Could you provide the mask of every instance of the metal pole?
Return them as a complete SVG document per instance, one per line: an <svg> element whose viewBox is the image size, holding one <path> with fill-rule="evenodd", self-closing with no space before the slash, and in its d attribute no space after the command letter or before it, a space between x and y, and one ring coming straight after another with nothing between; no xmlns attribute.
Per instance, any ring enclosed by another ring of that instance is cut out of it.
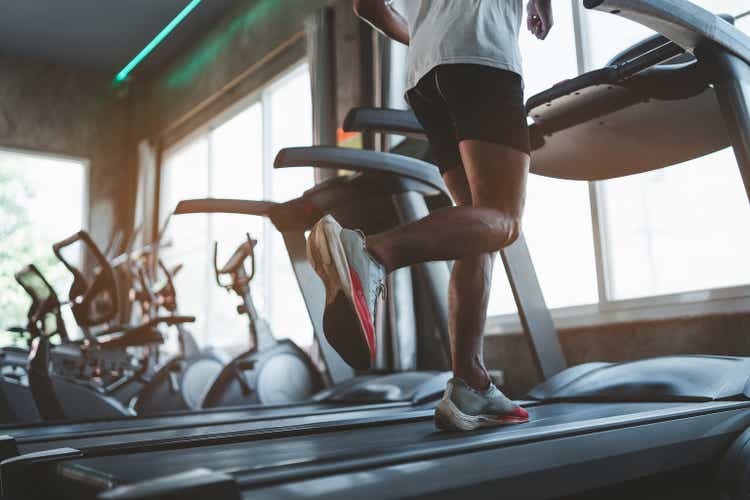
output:
<svg viewBox="0 0 750 500"><path fill-rule="evenodd" d="M450 272L447 262L426 262L414 266L427 291L432 307L434 321L441 339L448 362L450 363L450 339L448 315L448 291L450 279ZM401 225L423 218L430 213L422 194L410 191L394 196L394 203Z"/></svg>
<svg viewBox="0 0 750 500"><path fill-rule="evenodd" d="M715 46L711 46L698 52L698 57L716 65L717 73L717 79L714 83L717 97L725 122L729 136L748 197L750 200L750 66L743 60Z"/></svg>
<svg viewBox="0 0 750 500"><path fill-rule="evenodd" d="M514 244L504 249L500 253L511 287L523 328L531 347L533 356L540 374L544 380L565 369L567 365L557 333L549 310L544 299L524 236L522 234Z"/></svg>
<svg viewBox="0 0 750 500"><path fill-rule="evenodd" d="M323 327L323 316L325 305L325 289L322 282L309 263L306 254L306 240L303 232L283 232L283 236L294 272L309 314L315 337L319 345L330 378L329 383L335 385L354 377L354 371L338 354L330 345L325 337Z"/></svg>

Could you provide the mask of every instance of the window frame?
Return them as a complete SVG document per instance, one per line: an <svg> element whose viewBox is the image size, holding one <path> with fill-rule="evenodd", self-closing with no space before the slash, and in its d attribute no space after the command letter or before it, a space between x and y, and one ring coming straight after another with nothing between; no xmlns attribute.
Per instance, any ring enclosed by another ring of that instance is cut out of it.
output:
<svg viewBox="0 0 750 500"><path fill-rule="evenodd" d="M91 189L91 159L70 154L53 152L30 148L22 148L0 145L0 154L4 153L31 156L61 161L75 162L82 167L82 186L81 213L80 228L85 231L89 231L91 224L91 214L92 214L90 202L91 198L90 187ZM65 307L62 312L66 317L66 321L72 318L68 318L69 310ZM4 320L0 322L0 327L4 326L2 325ZM10 324L4 323L9 326Z"/></svg>
<svg viewBox="0 0 750 500"><path fill-rule="evenodd" d="M81 229L88 231L91 225L90 189L91 185L91 159L63 153L58 153L40 150L32 149L8 147L0 145L0 153L16 154L34 156L56 160L75 162L80 164L83 168L83 184L82 189L83 193L82 206L82 212Z"/></svg>

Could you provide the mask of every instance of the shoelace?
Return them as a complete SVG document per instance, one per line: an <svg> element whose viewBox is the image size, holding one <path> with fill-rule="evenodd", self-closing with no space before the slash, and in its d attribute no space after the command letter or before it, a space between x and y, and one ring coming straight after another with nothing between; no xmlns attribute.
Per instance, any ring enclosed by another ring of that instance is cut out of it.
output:
<svg viewBox="0 0 750 500"><path fill-rule="evenodd" d="M376 287L376 295L375 299L377 300L377 296L382 294L384 300L385 299L387 298L387 287L383 280L381 280L377 282Z"/></svg>

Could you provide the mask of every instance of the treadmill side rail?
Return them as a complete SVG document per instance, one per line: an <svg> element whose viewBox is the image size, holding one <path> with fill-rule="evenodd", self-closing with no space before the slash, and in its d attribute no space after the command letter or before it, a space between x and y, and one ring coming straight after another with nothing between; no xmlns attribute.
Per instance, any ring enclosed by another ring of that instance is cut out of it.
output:
<svg viewBox="0 0 750 500"><path fill-rule="evenodd" d="M349 132L368 132L402 134L421 138L425 138L425 131L413 112L409 110L403 110L361 107L357 107L349 111L344 121L343 130Z"/></svg>
<svg viewBox="0 0 750 500"><path fill-rule="evenodd" d="M0 435L0 461L6 460L15 457L19 454L18 444L14 436L8 435Z"/></svg>
<svg viewBox="0 0 750 500"><path fill-rule="evenodd" d="M195 500L237 500L241 499L239 487L234 478L227 474L215 472L209 469L201 468L194 470L136 484L123 486L101 493L98 498L104 500L182 500L186 499Z"/></svg>
<svg viewBox="0 0 750 500"><path fill-rule="evenodd" d="M43 494L45 489L48 485L40 483L34 479L38 466L45 464L55 464L61 460L82 457L83 453L79 450L72 448L57 448L18 456L4 460L0 464L0 495L4 498L35 498Z"/></svg>

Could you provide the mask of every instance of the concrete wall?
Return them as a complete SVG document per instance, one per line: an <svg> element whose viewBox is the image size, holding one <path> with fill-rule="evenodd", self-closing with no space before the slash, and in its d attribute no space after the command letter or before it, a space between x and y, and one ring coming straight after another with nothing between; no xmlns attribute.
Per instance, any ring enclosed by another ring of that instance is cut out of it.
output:
<svg viewBox="0 0 750 500"><path fill-rule="evenodd" d="M129 157L131 153L128 147L129 127L127 101L117 97L110 86L111 77L71 70L37 62L0 57L0 146L17 149L47 152L89 159L89 227L97 241L106 242L113 227L129 226L133 203L133 173L130 167Z"/></svg>
<svg viewBox="0 0 750 500"><path fill-rule="evenodd" d="M724 314L689 318L625 323L606 326L562 330L560 334L563 350L570 365L593 361L624 361L671 354L706 354L750 356L750 314ZM526 340L520 335L487 335L485 345L485 357L488 368L504 370L505 391L520 398L539 381Z"/></svg>

